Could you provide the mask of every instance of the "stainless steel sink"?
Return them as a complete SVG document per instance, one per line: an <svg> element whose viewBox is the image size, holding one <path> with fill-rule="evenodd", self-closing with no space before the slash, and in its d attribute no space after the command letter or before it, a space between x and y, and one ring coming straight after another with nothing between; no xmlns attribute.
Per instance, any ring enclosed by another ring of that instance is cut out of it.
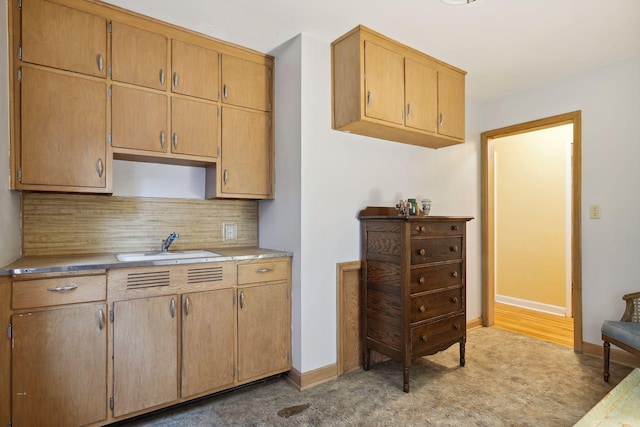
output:
<svg viewBox="0 0 640 427"><path fill-rule="evenodd" d="M148 252L122 253L116 255L117 260L121 262L149 261L160 260L185 259L192 258L204 258L217 257L222 255L204 250L184 250L186 251Z"/></svg>

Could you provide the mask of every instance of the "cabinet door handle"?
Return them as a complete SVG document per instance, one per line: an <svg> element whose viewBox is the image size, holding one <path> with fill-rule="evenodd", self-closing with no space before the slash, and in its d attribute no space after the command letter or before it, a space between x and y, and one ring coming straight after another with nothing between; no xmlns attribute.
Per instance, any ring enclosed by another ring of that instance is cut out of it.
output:
<svg viewBox="0 0 640 427"><path fill-rule="evenodd" d="M175 72L173 74L173 85L174 89L177 89L178 85L178 74L179 73Z"/></svg>
<svg viewBox="0 0 640 427"><path fill-rule="evenodd" d="M104 60L102 54L98 54L97 57L97 62L98 68L100 72L103 72L104 66Z"/></svg>
<svg viewBox="0 0 640 427"><path fill-rule="evenodd" d="M165 145L165 133L166 132L162 131L160 133L160 140L161 148L164 149Z"/></svg>
<svg viewBox="0 0 640 427"><path fill-rule="evenodd" d="M174 149L177 149L178 143L178 136L176 132L174 132L173 135L173 145Z"/></svg>
<svg viewBox="0 0 640 427"><path fill-rule="evenodd" d="M371 91L368 91L367 94L367 106L370 107L371 105L372 99L373 97Z"/></svg>
<svg viewBox="0 0 640 427"><path fill-rule="evenodd" d="M425 249L420 249L418 253L420 254L418 255L425 256L426 252Z"/></svg>
<svg viewBox="0 0 640 427"><path fill-rule="evenodd" d="M98 175L101 178L103 174L103 164L102 159L98 159L96 163L96 167Z"/></svg>
<svg viewBox="0 0 640 427"><path fill-rule="evenodd" d="M224 84L223 87L223 96L225 100L228 98L228 88L226 84Z"/></svg>
<svg viewBox="0 0 640 427"><path fill-rule="evenodd" d="M225 169L223 175L223 182L226 186L227 183L228 177L228 170Z"/></svg>
<svg viewBox="0 0 640 427"><path fill-rule="evenodd" d="M159 77L160 83L160 85L164 87L165 81L165 73L164 69L160 69Z"/></svg>
<svg viewBox="0 0 640 427"><path fill-rule="evenodd" d="M49 291L56 292L60 292L71 291L77 289L77 285L70 285L66 286L59 286L46 289Z"/></svg>
<svg viewBox="0 0 640 427"><path fill-rule="evenodd" d="M419 311L422 313L424 313L426 310L425 306L423 305L422 304L419 308Z"/></svg>
<svg viewBox="0 0 640 427"><path fill-rule="evenodd" d="M244 293L245 292L241 291L240 296L240 308L243 308L244 306Z"/></svg>
<svg viewBox="0 0 640 427"><path fill-rule="evenodd" d="M454 245L450 247L450 251L453 252L458 252L458 246L456 245Z"/></svg>
<svg viewBox="0 0 640 427"><path fill-rule="evenodd" d="M259 273L267 273L273 271L273 269L268 268L265 268L261 269L257 269L256 272Z"/></svg>
<svg viewBox="0 0 640 427"><path fill-rule="evenodd" d="M171 318L174 318L175 316L175 300L176 299L172 298L170 304L170 310Z"/></svg>
<svg viewBox="0 0 640 427"><path fill-rule="evenodd" d="M411 105L412 104L408 103L407 110L407 118L410 118L411 114Z"/></svg>
<svg viewBox="0 0 640 427"><path fill-rule="evenodd" d="M98 316L98 322L99 330L102 330L104 325L104 316L103 309L99 309Z"/></svg>
<svg viewBox="0 0 640 427"><path fill-rule="evenodd" d="M185 300L184 304L185 316L187 316L189 315L190 303L189 297L186 297Z"/></svg>
<svg viewBox="0 0 640 427"><path fill-rule="evenodd" d="M444 122L444 114L441 112L439 115L439 122L438 126L441 127L443 126Z"/></svg>
<svg viewBox="0 0 640 427"><path fill-rule="evenodd" d="M453 271L452 273L451 271L451 276L452 278L456 278L458 277L458 273L457 271Z"/></svg>

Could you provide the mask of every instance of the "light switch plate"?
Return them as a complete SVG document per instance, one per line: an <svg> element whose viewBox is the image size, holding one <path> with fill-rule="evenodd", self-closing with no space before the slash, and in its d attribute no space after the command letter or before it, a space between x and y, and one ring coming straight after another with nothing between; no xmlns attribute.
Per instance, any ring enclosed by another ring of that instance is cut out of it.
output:
<svg viewBox="0 0 640 427"><path fill-rule="evenodd" d="M233 223L223 223L223 240L224 242L228 242L237 241L237 224Z"/></svg>
<svg viewBox="0 0 640 427"><path fill-rule="evenodd" d="M601 218L601 214L600 205L596 204L589 206L589 215L590 219L599 219Z"/></svg>

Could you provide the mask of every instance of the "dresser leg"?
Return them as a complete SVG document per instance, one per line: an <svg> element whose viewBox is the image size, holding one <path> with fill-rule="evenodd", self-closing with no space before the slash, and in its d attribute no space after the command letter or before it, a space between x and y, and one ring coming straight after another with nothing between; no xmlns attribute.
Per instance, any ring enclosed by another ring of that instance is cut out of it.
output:
<svg viewBox="0 0 640 427"><path fill-rule="evenodd" d="M403 370L403 391L406 393L410 392L409 391L409 367L405 366Z"/></svg>
<svg viewBox="0 0 640 427"><path fill-rule="evenodd" d="M464 339L460 341L460 366L463 367L465 366L465 341Z"/></svg>
<svg viewBox="0 0 640 427"><path fill-rule="evenodd" d="M370 368L370 361L371 355L371 351L368 347L364 349L363 354L363 370L368 371Z"/></svg>

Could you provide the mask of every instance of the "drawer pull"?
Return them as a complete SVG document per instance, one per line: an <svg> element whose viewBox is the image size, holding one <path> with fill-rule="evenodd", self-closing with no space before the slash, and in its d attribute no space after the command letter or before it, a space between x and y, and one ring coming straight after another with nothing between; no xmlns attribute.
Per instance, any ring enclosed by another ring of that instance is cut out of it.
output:
<svg viewBox="0 0 640 427"><path fill-rule="evenodd" d="M170 304L170 312L171 318L174 318L175 316L175 300L176 299L172 298Z"/></svg>
<svg viewBox="0 0 640 427"><path fill-rule="evenodd" d="M420 338L421 341L426 342L428 341L428 336L426 335L422 335Z"/></svg>
<svg viewBox="0 0 640 427"><path fill-rule="evenodd" d="M259 273L267 273L273 271L273 269L267 268L263 268L261 269L257 269L256 272Z"/></svg>
<svg viewBox="0 0 640 427"><path fill-rule="evenodd" d="M455 304L456 303L458 302L458 298L456 297L452 297L451 300L451 302Z"/></svg>
<svg viewBox="0 0 640 427"><path fill-rule="evenodd" d="M425 256L426 252L425 249L420 249L418 253L420 254L418 255Z"/></svg>
<svg viewBox="0 0 640 427"><path fill-rule="evenodd" d="M104 326L104 318L103 309L99 309L98 314L98 322L99 330L102 330Z"/></svg>
<svg viewBox="0 0 640 427"><path fill-rule="evenodd" d="M458 246L456 245L454 245L450 247L450 251L453 252L458 252Z"/></svg>
<svg viewBox="0 0 640 427"><path fill-rule="evenodd" d="M244 301L245 303L244 299L245 301L244 293L245 292L241 291L240 296L240 308L243 308L244 306Z"/></svg>
<svg viewBox="0 0 640 427"><path fill-rule="evenodd" d="M452 273L451 271L451 277L456 278L458 277L458 275L457 271L453 271Z"/></svg>
<svg viewBox="0 0 640 427"><path fill-rule="evenodd" d="M460 330L460 324L454 324L453 327L453 329L458 330Z"/></svg>
<svg viewBox="0 0 640 427"><path fill-rule="evenodd" d="M425 283L425 279L424 276L421 276L418 280L419 284L423 284Z"/></svg>
<svg viewBox="0 0 640 427"><path fill-rule="evenodd" d="M46 289L49 291L56 292L60 292L71 291L77 289L78 286L76 285L70 285L66 286L59 286Z"/></svg>
<svg viewBox="0 0 640 427"><path fill-rule="evenodd" d="M459 230L459 226L457 225L452 225L451 228L452 231L457 231Z"/></svg>
<svg viewBox="0 0 640 427"><path fill-rule="evenodd" d="M416 226L416 231L421 232L422 232L426 231L426 227L424 226Z"/></svg>
<svg viewBox="0 0 640 427"><path fill-rule="evenodd" d="M189 315L190 303L189 297L186 297L185 299L184 306L185 316L187 316Z"/></svg>
<svg viewBox="0 0 640 427"><path fill-rule="evenodd" d="M422 304L419 308L419 311L422 313L424 313L426 310L425 306L423 305Z"/></svg>

